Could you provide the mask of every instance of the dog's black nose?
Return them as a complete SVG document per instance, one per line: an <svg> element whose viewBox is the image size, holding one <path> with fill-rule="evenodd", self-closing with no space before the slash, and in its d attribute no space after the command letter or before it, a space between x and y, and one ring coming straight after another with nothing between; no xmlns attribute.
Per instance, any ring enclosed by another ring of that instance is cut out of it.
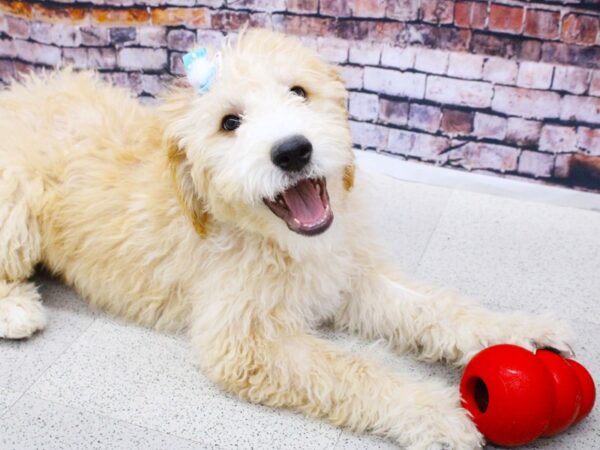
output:
<svg viewBox="0 0 600 450"><path fill-rule="evenodd" d="M271 159L274 164L283 170L291 172L299 171L303 168L310 162L312 151L312 145L308 139L301 135L294 135L278 142L272 147L271 154Z"/></svg>

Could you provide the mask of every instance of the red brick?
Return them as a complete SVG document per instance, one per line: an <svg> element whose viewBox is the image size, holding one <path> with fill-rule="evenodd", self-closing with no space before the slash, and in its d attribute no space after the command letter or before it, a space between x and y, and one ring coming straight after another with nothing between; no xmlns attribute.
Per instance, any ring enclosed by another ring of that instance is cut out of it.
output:
<svg viewBox="0 0 600 450"><path fill-rule="evenodd" d="M139 25L147 23L150 19L150 13L145 9L132 8L126 9L93 8L91 14L92 18L96 23L109 26L122 25Z"/></svg>
<svg viewBox="0 0 600 450"><path fill-rule="evenodd" d="M541 128L541 122L514 117L508 118L507 129L505 140L510 143L525 146L533 146L538 144Z"/></svg>
<svg viewBox="0 0 600 450"><path fill-rule="evenodd" d="M520 156L518 166L518 172L524 174L533 176L536 178L546 178L551 176L554 165L554 155L545 153L524 150Z"/></svg>
<svg viewBox="0 0 600 450"><path fill-rule="evenodd" d="M333 27L332 23L332 19L317 17L309 17L284 15L286 16L279 16L281 20L274 19L274 24L278 24L277 28L281 31L291 34L303 36L330 36ZM213 15L214 20L215 15Z"/></svg>
<svg viewBox="0 0 600 450"><path fill-rule="evenodd" d="M15 0L5 0L0 3L0 10L4 11L17 16L29 18L32 16L32 7L29 3L25 1Z"/></svg>
<svg viewBox="0 0 600 450"><path fill-rule="evenodd" d="M170 7L168 8L156 8L152 10L152 23L155 25L171 26L178 25L186 25L195 28L207 27L209 20L205 9L195 8L186 8Z"/></svg>
<svg viewBox="0 0 600 450"><path fill-rule="evenodd" d="M488 18L487 6L487 2L483 3L473 3L471 10L471 18L470 23L472 28L479 29L484 29L486 25L486 22Z"/></svg>
<svg viewBox="0 0 600 450"><path fill-rule="evenodd" d="M41 4L34 4L32 10L32 16L35 20L39 20L49 22L56 22L72 24L79 24L84 22L87 17L86 9L79 7L48 7Z"/></svg>
<svg viewBox="0 0 600 450"><path fill-rule="evenodd" d="M562 38L563 42L587 45L592 45L596 43L599 27L599 20L597 17L574 14L569 14L564 17L562 25Z"/></svg>
<svg viewBox="0 0 600 450"><path fill-rule="evenodd" d="M500 31L515 34L519 34L522 30L523 26L524 10L522 7L513 7L496 4L491 4L489 28L495 31Z"/></svg>
<svg viewBox="0 0 600 450"><path fill-rule="evenodd" d="M351 3L352 15L358 17L381 18L385 16L386 3L379 0L352 0ZM339 3L345 3L344 1Z"/></svg>
<svg viewBox="0 0 600 450"><path fill-rule="evenodd" d="M461 110L449 109L444 108L442 112L441 129L443 130L451 136L468 134L472 132L473 128L474 113Z"/></svg>
<svg viewBox="0 0 600 450"><path fill-rule="evenodd" d="M408 117L409 103L382 98L379 101L379 121L385 123L389 123L397 125L403 125L407 124Z"/></svg>
<svg viewBox="0 0 600 450"><path fill-rule="evenodd" d="M292 12L301 13L316 13L318 9L319 0L287 0L287 10Z"/></svg>
<svg viewBox="0 0 600 450"><path fill-rule="evenodd" d="M453 22L453 16L454 0L430 0L422 3L423 20L427 22L445 24Z"/></svg>
<svg viewBox="0 0 600 450"><path fill-rule="evenodd" d="M440 108L433 106L427 105L411 104L409 114L408 125L412 128L416 128L431 132L435 132L439 129L442 114Z"/></svg>
<svg viewBox="0 0 600 450"><path fill-rule="evenodd" d="M454 22L457 26L467 28L470 26L471 16L471 10L472 2L458 2L455 4L454 15Z"/></svg>
<svg viewBox="0 0 600 450"><path fill-rule="evenodd" d="M559 36L560 14L559 12L546 11L540 10L528 10L525 21L525 26L524 35L547 39L554 39Z"/></svg>

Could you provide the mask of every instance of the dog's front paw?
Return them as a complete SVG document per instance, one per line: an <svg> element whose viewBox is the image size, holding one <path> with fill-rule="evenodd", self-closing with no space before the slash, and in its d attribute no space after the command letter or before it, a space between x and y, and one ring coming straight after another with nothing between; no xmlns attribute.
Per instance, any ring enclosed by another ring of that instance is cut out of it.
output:
<svg viewBox="0 0 600 450"><path fill-rule="evenodd" d="M521 346L529 350L534 351L538 349L547 348L553 349L559 352L562 356L569 357L574 357L573 346L574 337L572 331L565 323L550 316L545 315L537 316L523 316L517 315L512 328L507 328L505 343L509 343Z"/></svg>
<svg viewBox="0 0 600 450"><path fill-rule="evenodd" d="M46 319L43 307L39 299L39 295L34 288L25 284L19 285L12 289L8 296L0 299L0 338L11 339L20 339L28 337L45 327L46 323Z"/></svg>
<svg viewBox="0 0 600 450"><path fill-rule="evenodd" d="M460 406L459 393L454 389L440 386L435 383L425 383L428 387L424 398L422 392L418 393L420 398L415 404L412 410L405 413L412 415L416 423L409 426L406 431L410 430L410 438L404 444L408 450L474 450L482 447L484 440L466 411Z"/></svg>

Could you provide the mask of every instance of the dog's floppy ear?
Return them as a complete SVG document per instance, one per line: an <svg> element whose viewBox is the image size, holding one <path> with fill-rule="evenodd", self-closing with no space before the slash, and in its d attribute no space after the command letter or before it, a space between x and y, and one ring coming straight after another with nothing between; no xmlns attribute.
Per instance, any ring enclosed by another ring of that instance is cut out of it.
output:
<svg viewBox="0 0 600 450"><path fill-rule="evenodd" d="M349 192L353 189L354 185L355 173L355 168L354 164L350 164L350 165L345 166L343 174L343 183L344 189L348 192Z"/></svg>
<svg viewBox="0 0 600 450"><path fill-rule="evenodd" d="M186 156L184 150L180 148L176 142L170 139L167 143L167 159L177 196L183 211L193 224L195 230L200 237L205 238L208 234L210 215L206 209L205 203L198 198L194 186L191 174L191 165Z"/></svg>

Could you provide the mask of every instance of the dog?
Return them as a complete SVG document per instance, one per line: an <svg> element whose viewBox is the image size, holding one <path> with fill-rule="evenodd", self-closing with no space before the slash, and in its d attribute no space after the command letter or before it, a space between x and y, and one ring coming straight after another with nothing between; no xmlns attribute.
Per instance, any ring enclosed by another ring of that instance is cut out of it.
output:
<svg viewBox="0 0 600 450"><path fill-rule="evenodd" d="M63 70L44 75L31 75L0 93L0 290L0 336L7 339L23 339L44 328L46 319L39 293L28 279L39 263L71 285L93 306L145 326L174 331L188 330L197 364L212 381L243 399L270 406L290 408L350 429L377 433L411 450L435 448L472 449L481 447L484 440L461 405L458 391L435 380L416 382L363 356L348 353L313 332L323 322L366 339L386 340L395 352L413 351L422 359L463 365L480 350L495 343L513 343L529 348L551 347L567 354L572 337L566 325L544 316L489 311L449 291L426 286L405 277L383 255L372 235L360 171L356 168L346 108L347 92L338 72L295 38L264 30L248 30L208 59L217 66L209 83L196 87L183 80L176 81L156 107L143 106L126 91L111 86L92 73Z"/></svg>

